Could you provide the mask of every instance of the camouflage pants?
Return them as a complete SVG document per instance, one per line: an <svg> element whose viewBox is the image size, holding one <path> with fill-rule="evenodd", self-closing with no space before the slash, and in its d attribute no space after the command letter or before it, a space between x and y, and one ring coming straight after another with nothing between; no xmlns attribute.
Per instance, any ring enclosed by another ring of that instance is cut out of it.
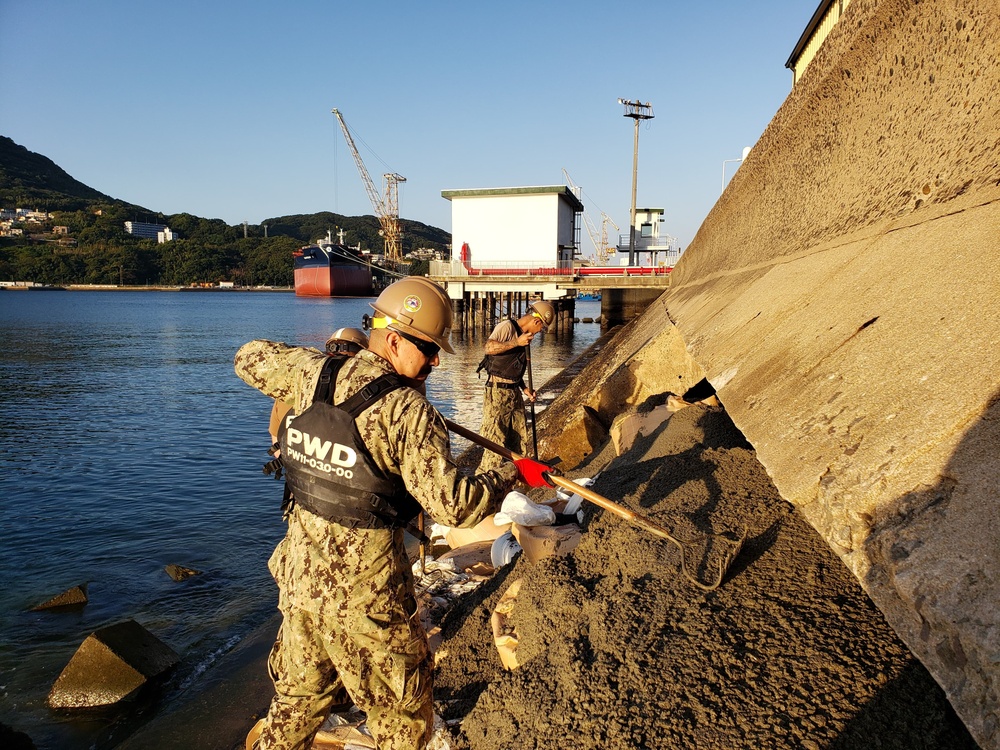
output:
<svg viewBox="0 0 1000 750"><path fill-rule="evenodd" d="M483 416L480 434L491 441L498 443L515 452L524 455L529 453L524 399L520 388L500 388L487 386L484 390ZM496 453L484 449L484 454L477 471L480 473L498 467L504 459Z"/></svg>
<svg viewBox="0 0 1000 750"><path fill-rule="evenodd" d="M292 531L273 554L270 564L280 587L279 606L284 620L267 664L276 690L258 743L259 750L306 750L332 707L349 699L367 714L367 726L381 750L424 750L433 730L432 661L424 630L418 617L402 541L403 533L355 532L331 525L330 538L317 545L305 540L320 538L326 522L297 509L291 518ZM294 599L302 599L302 606L296 606ZM320 600L327 606L311 606ZM327 558L330 549L339 553Z"/></svg>

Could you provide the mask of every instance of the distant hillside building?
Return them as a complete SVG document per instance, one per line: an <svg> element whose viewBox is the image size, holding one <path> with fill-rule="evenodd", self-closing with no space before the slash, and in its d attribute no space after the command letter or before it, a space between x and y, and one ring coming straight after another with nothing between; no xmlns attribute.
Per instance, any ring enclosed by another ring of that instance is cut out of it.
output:
<svg viewBox="0 0 1000 750"><path fill-rule="evenodd" d="M571 268L578 251L577 215L583 211L583 204L566 185L548 186L453 190L442 190L442 196L452 202L452 258L462 260L477 268L512 268L530 266Z"/></svg>
<svg viewBox="0 0 1000 750"><path fill-rule="evenodd" d="M124 224L125 230L129 235L140 238L151 239L155 239L161 244L165 242L173 240L177 238L175 234L165 225L127 221Z"/></svg>

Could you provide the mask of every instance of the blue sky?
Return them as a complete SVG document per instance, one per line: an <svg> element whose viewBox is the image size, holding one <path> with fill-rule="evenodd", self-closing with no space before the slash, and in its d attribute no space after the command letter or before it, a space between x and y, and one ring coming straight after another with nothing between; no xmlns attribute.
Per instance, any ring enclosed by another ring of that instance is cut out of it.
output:
<svg viewBox="0 0 1000 750"><path fill-rule="evenodd" d="M0 70L5 90L0 109L0 134L51 159L75 178L106 194L167 214L185 212L232 223L327 210L351 216L374 212L331 108L341 109L378 191L385 171L406 176L399 193L400 215L451 231L451 204L440 195L446 189L564 184L563 168L582 190L587 213L599 230L603 211L627 233L631 191L634 125L617 98L651 103L655 118L640 125L637 205L666 209L664 229L686 248L722 191L723 164L754 144L791 90L791 73L783 66L816 7L818 0L770 0L766 3L649 1L559 3L539 0L495 2L287 0L281 2L212 0L0 0ZM584 230L584 256L594 252ZM725 165L727 181L739 164Z"/></svg>

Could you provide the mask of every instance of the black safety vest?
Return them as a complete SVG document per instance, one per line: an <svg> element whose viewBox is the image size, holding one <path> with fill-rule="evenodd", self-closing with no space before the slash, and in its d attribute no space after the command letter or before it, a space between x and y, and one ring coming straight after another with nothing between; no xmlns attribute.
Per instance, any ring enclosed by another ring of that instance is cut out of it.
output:
<svg viewBox="0 0 1000 750"><path fill-rule="evenodd" d="M279 432L282 460L286 477L286 490L290 491L294 503L324 518L352 528L368 528L403 527L420 513L421 507L408 493L401 478L383 471L374 461L355 425L355 418L390 392L405 385L396 374L382 375L340 404L331 404L337 373L347 357L334 354L325 362L312 404L299 415L285 420Z"/></svg>
<svg viewBox="0 0 1000 750"><path fill-rule="evenodd" d="M527 357L526 346L517 346L500 354L484 356L477 369L477 373L485 369L489 376L496 376L515 383L521 383L522 379L527 367ZM516 320L510 319L518 338L523 332Z"/></svg>

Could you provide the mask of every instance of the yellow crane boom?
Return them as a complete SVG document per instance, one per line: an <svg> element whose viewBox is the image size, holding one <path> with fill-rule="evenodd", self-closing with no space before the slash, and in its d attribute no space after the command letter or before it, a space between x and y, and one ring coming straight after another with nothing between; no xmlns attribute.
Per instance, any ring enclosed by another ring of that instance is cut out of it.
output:
<svg viewBox="0 0 1000 750"><path fill-rule="evenodd" d="M598 260L600 265L605 266L608 260L613 252L608 243L607 230L607 224L611 223L617 232L621 230L618 226L606 213L602 212L601 238L601 242L598 248Z"/></svg>
<svg viewBox="0 0 1000 750"><path fill-rule="evenodd" d="M381 232L385 244L384 255L387 261L402 263L402 253L401 246L402 232L398 214L398 183L407 181L405 177L395 173L387 173L383 175L384 185L384 198L378 194L354 142L347 125L338 109L334 108L332 112L337 118L364 184L370 200L381 225Z"/></svg>

